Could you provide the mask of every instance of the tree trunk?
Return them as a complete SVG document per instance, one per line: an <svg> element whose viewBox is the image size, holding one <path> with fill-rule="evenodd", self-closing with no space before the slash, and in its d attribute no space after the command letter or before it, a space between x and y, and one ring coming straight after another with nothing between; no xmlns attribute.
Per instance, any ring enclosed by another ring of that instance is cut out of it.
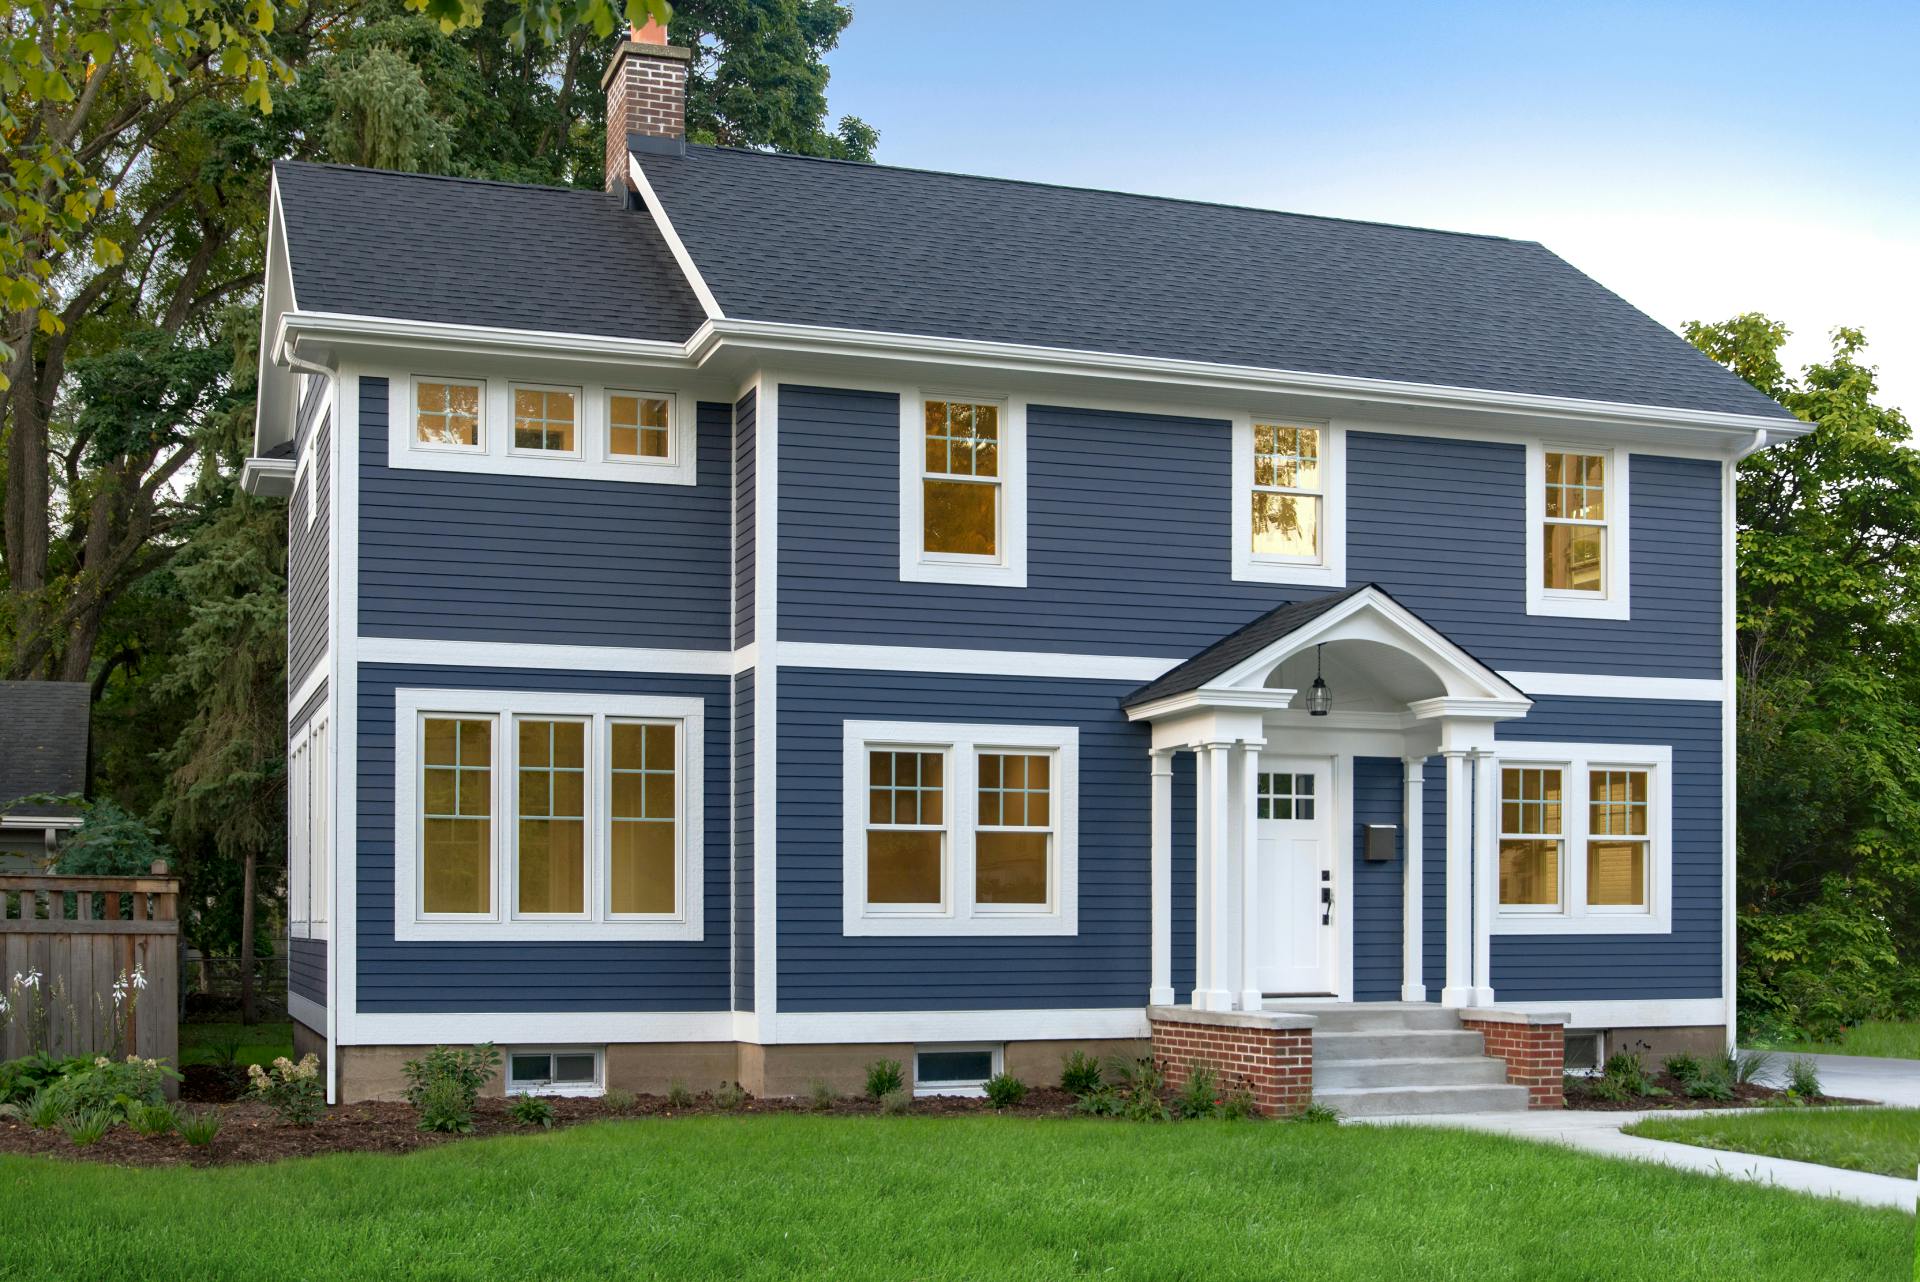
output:
<svg viewBox="0 0 1920 1282"><path fill-rule="evenodd" d="M241 971L241 1017L243 1025L251 1025L256 1022L255 999L255 960L254 943L255 917L256 853L250 849L244 859L242 921L239 951Z"/></svg>

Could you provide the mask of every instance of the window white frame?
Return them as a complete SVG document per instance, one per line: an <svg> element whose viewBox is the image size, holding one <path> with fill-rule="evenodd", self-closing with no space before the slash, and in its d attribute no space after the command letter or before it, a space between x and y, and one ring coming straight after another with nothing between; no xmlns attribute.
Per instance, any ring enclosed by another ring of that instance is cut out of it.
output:
<svg viewBox="0 0 1920 1282"><path fill-rule="evenodd" d="M697 425L690 398L671 391L635 391L626 384L593 380L553 383L526 372L462 364L460 374L368 369L365 374L388 379L388 464L389 468L693 486L697 483ZM480 446L470 447L428 445L416 441L414 417L419 382L466 382L481 386ZM576 450L572 453L513 448L513 391L517 388L570 391L576 393ZM669 402L669 457L664 460L614 456L609 451L608 408L610 395L614 392L664 398Z"/></svg>
<svg viewBox="0 0 1920 1282"><path fill-rule="evenodd" d="M1239 581L1308 586L1344 587L1347 583L1346 552L1346 430L1337 423L1285 415L1234 414L1231 421L1232 483L1232 579ZM1254 492L1254 427L1256 423L1317 429L1321 434L1322 501L1320 555L1314 559L1254 554L1252 527L1252 496Z"/></svg>
<svg viewBox="0 0 1920 1282"><path fill-rule="evenodd" d="M604 429L600 435L601 459L613 466L647 469L667 474L678 468L680 412L679 399L673 392L625 387L608 386L602 390L600 418ZM611 403L615 395L666 401L668 418L667 438L668 452L665 457L615 454L612 449L611 426Z"/></svg>
<svg viewBox="0 0 1920 1282"><path fill-rule="evenodd" d="M531 1095L579 1098L601 1096L605 1089L605 1049L601 1047L571 1046L515 1046L504 1049L502 1075L506 1095ZM551 1079L517 1079L512 1075L513 1057L542 1055L549 1057L549 1073L552 1057L559 1055L591 1055L594 1065L594 1076L590 1083L553 1083Z"/></svg>
<svg viewBox="0 0 1920 1282"><path fill-rule="evenodd" d="M1525 448L1525 597L1527 614L1575 618L1626 620L1630 618L1630 496L1629 453L1623 448L1530 440ZM1548 590L1544 585L1543 531L1546 524L1546 454L1565 453L1602 456L1605 460L1604 479L1605 537L1603 541L1603 591Z"/></svg>
<svg viewBox="0 0 1920 1282"><path fill-rule="evenodd" d="M703 699L665 696L401 688L395 694L394 936L399 940L701 940L704 933L704 798L705 715ZM565 917L516 915L518 744L513 722L518 718L577 720L588 722L586 914ZM422 903L422 821L419 800L424 720L440 716L492 719L492 911L482 914L425 914ZM676 722L677 828L676 911L669 914L615 915L607 911L607 857L611 805L605 773L611 722Z"/></svg>
<svg viewBox="0 0 1920 1282"><path fill-rule="evenodd" d="M1492 768L1558 768L1564 772L1560 906L1505 906L1498 904L1498 835L1484 844L1481 874L1494 888L1491 934L1663 934L1671 931L1672 887L1672 747L1658 745L1507 742L1500 744ZM1589 774L1596 769L1644 770L1650 774L1647 850L1647 903L1646 908L1587 905L1587 846L1590 822ZM1496 808L1501 796L1497 774L1493 792Z"/></svg>
<svg viewBox="0 0 1920 1282"><path fill-rule="evenodd" d="M509 457L567 460L584 458L586 399L583 389L576 385L554 384L515 380L508 383L507 413L503 421L505 425L504 436ZM521 391L540 393L564 393L572 396L574 401L573 447L570 451L520 446L515 442L518 426L516 395Z"/></svg>
<svg viewBox="0 0 1920 1282"><path fill-rule="evenodd" d="M1027 573L1027 401L1020 397L927 389L908 389L900 392L899 486L900 498L899 552L901 580L909 581L1025 588ZM925 404L933 400L995 405L999 408L1000 438L997 454L1000 473L998 526L995 557L929 553L924 550L924 438Z"/></svg>
<svg viewBox="0 0 1920 1282"><path fill-rule="evenodd" d="M960 1043L956 1044L917 1044L913 1052L913 1094L917 1097L943 1097L984 1098L986 1082L1004 1072L1004 1043ZM927 1082L920 1076L920 1059L923 1054L952 1052L971 1053L987 1053L992 1057L988 1077L977 1079L955 1079Z"/></svg>
<svg viewBox="0 0 1920 1282"><path fill-rule="evenodd" d="M287 800L288 822L287 867L288 926L291 937L307 939L328 938L332 792L330 770L328 717L322 713L310 718L290 739L287 758Z"/></svg>
<svg viewBox="0 0 1920 1282"><path fill-rule="evenodd" d="M849 721L843 727L843 933L848 936L922 936L1077 935L1078 879L1078 727ZM946 758L942 884L945 902L936 905L868 906L866 888L869 749L943 752ZM975 904L974 896L978 753L1000 751L1051 754L1055 832L1049 870L1050 902L1044 906Z"/></svg>

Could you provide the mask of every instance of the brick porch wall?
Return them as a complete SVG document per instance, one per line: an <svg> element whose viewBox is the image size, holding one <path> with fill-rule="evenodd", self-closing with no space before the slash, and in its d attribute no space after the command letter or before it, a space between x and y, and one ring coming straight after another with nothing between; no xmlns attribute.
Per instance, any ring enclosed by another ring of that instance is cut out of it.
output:
<svg viewBox="0 0 1920 1282"><path fill-rule="evenodd" d="M1564 1107L1564 1025L1560 1023L1515 1022L1509 1019L1477 1018L1470 1014L1462 1014L1462 1029L1482 1033L1487 1055L1506 1061L1507 1082L1528 1087L1530 1109L1559 1109Z"/></svg>
<svg viewBox="0 0 1920 1282"><path fill-rule="evenodd" d="M1312 1027L1279 1027L1255 1024L1200 1022L1183 1011L1179 1019L1149 1014L1153 1054L1165 1070L1169 1087L1178 1090L1196 1068L1212 1068L1223 1093L1245 1083L1262 1113L1273 1117L1303 1112L1312 1098Z"/></svg>

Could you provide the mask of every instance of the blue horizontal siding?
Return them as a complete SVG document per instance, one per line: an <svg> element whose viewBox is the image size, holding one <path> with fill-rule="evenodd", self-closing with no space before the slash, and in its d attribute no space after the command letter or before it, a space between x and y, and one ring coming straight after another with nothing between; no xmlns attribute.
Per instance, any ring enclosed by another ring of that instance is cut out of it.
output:
<svg viewBox="0 0 1920 1282"><path fill-rule="evenodd" d="M747 1012L755 1009L754 930L754 828L755 806L754 779L755 671L749 670L733 678L734 699L732 752L733 895L733 1008Z"/></svg>
<svg viewBox="0 0 1920 1282"><path fill-rule="evenodd" d="M327 969L328 943L325 939L309 939L290 937L288 941L288 991L304 998L324 1008L328 1003Z"/></svg>
<svg viewBox="0 0 1920 1282"><path fill-rule="evenodd" d="M1354 999L1360 1001L1399 1001L1404 938L1402 886L1405 869L1401 843L1396 842L1395 858L1385 863L1365 860L1365 834L1367 824L1403 825L1403 764L1396 758L1359 757L1353 761L1352 804L1352 972Z"/></svg>
<svg viewBox="0 0 1920 1282"><path fill-rule="evenodd" d="M297 451L304 453L310 443L313 449L313 466L288 501L287 610L288 677L290 686L297 687L327 652L329 644L329 532L332 519L331 488L332 414L328 405L328 379L316 377L306 379L306 392L297 417Z"/></svg>
<svg viewBox="0 0 1920 1282"><path fill-rule="evenodd" d="M1126 683L783 669L778 693L779 1007L784 1012L1130 1007L1146 1003L1149 966L1150 787L1147 731L1126 721L1117 703ZM849 938L842 935L842 732L846 719L1013 723L1079 727L1079 933L1072 937Z"/></svg>
<svg viewBox="0 0 1920 1282"><path fill-rule="evenodd" d="M358 699L356 972L358 1010L368 1013L568 1011L683 1011L729 1009L731 932L729 906L729 680L725 678L510 669L361 665ZM394 691L406 687L695 696L705 700L704 787L704 939L697 941L484 942L464 941L399 942L394 939Z"/></svg>
<svg viewBox="0 0 1920 1282"><path fill-rule="evenodd" d="M757 391L750 389L734 406L734 464L733 487L734 515L733 543L734 646L746 646L754 641L756 538L755 520L757 463Z"/></svg>
<svg viewBox="0 0 1920 1282"><path fill-rule="evenodd" d="M465 640L726 649L731 638L732 408L724 403L698 405L698 484L689 486L388 468L387 380L363 377L360 382L360 624L363 635Z"/></svg>
<svg viewBox="0 0 1920 1282"><path fill-rule="evenodd" d="M1028 573L1026 589L902 582L899 576L899 409L894 394L782 386L780 422L780 626L783 639L1186 657L1279 603L1314 596L1313 590L1235 582L1230 577L1231 454L1227 421L1033 405L1028 411ZM1524 607L1524 451L1519 445L1355 432L1347 437L1349 581L1378 581L1442 631L1496 667L1714 677L1719 671L1719 474L1716 462L1635 455L1631 465L1633 620L1623 622L1528 617Z"/></svg>

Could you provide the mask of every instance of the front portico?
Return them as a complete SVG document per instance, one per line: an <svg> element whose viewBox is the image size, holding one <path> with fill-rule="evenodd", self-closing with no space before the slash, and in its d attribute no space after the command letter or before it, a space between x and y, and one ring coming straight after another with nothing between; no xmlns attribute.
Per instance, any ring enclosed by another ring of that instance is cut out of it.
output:
<svg viewBox="0 0 1920 1282"><path fill-rule="evenodd" d="M1193 753L1195 790L1195 956L1191 1008L1203 1012L1256 1012L1354 1000L1353 869L1355 759L1389 757L1403 762L1401 1001L1425 1003L1423 821L1426 762L1436 754L1445 760L1445 962L1441 1006L1489 1007L1495 1000L1489 965L1495 878L1475 871L1497 869L1494 725L1527 714L1528 697L1376 586L1368 583L1334 595L1275 608L1127 698L1126 715L1152 729L1152 926L1150 1002L1160 1008L1174 1004L1174 758ZM1332 693L1329 711L1310 711L1304 695L1318 677Z"/></svg>

